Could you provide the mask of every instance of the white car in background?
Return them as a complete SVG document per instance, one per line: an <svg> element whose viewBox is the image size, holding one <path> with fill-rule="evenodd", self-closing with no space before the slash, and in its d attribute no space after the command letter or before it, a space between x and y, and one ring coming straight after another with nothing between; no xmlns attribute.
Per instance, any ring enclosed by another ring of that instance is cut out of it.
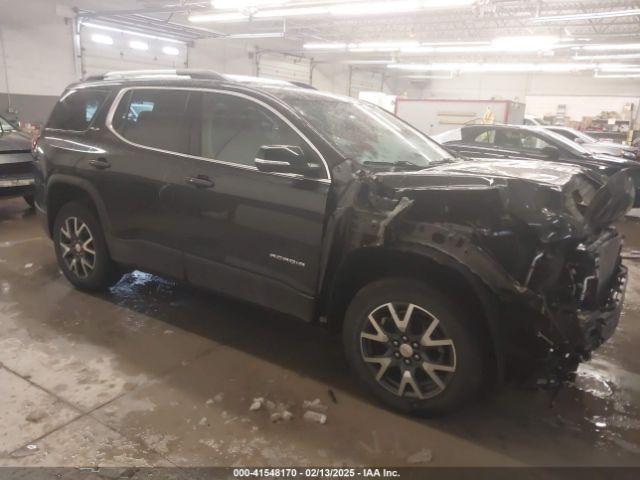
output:
<svg viewBox="0 0 640 480"><path fill-rule="evenodd" d="M633 160L640 160L640 148L636 146L630 146L608 141L601 141L579 130L563 126L546 126L545 128L561 135L576 143L580 144L591 153L606 154Z"/></svg>

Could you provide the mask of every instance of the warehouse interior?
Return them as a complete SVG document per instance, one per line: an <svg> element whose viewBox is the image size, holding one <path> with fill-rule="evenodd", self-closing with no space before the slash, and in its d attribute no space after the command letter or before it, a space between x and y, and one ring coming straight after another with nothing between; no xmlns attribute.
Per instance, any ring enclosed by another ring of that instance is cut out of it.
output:
<svg viewBox="0 0 640 480"><path fill-rule="evenodd" d="M629 273L622 312L615 334L580 364L571 379L550 385L541 380L504 381L448 415L410 415L390 408L358 386L349 374L340 335L318 322L304 323L286 314L142 269L132 270L106 292L79 291L66 281L39 216L44 212L36 194L35 209L17 195L0 197L0 476L20 473L20 468L68 468L86 478L147 478L148 467L160 469L165 478L186 478L190 467L365 467L408 468L399 478L423 478L422 468L538 467L591 468L609 477L640 470L640 240L640 208L633 201L613 223L624 237L620 256ZM106 72L143 79L185 72L214 72L239 81L270 81L371 103L446 146L447 132L473 125L557 126L577 130L570 142L582 146L581 132L610 149L618 161L640 162L640 1L629 0L0 0L0 115L8 124L0 134L0 168L5 128L19 130L30 139L36 160L39 142L63 135L46 129L50 113L70 84L107 80ZM210 472L211 478L233 478L240 474L229 470ZM536 181L548 181L549 170L539 161ZM466 293L447 284L454 302L462 302ZM520 291L527 290L534 263ZM525 202L524 193L510 202Z"/></svg>

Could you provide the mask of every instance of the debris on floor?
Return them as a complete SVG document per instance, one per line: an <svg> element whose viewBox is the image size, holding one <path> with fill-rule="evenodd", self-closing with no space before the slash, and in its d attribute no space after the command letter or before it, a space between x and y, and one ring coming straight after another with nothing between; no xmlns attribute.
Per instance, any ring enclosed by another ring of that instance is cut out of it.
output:
<svg viewBox="0 0 640 480"><path fill-rule="evenodd" d="M316 412L311 410L307 410L304 414L303 417L305 421L318 423L321 424L325 424L327 420L327 416L325 414Z"/></svg>
<svg viewBox="0 0 640 480"><path fill-rule="evenodd" d="M207 425L207 419L206 417L202 417L198 423L198 425L203 426Z"/></svg>
<svg viewBox="0 0 640 480"><path fill-rule="evenodd" d="M258 397L254 398L252 403L249 408L249 411L256 411L261 409L263 405L264 401L264 397Z"/></svg>
<svg viewBox="0 0 640 480"><path fill-rule="evenodd" d="M303 403L303 409L306 410L310 410L321 413L326 413L328 409L327 405L322 404L319 398L317 398L312 401L307 401L306 399Z"/></svg>
<svg viewBox="0 0 640 480"><path fill-rule="evenodd" d="M422 464L431 462L432 458L432 450L424 448L417 452L412 454L407 457L406 462L409 464Z"/></svg>

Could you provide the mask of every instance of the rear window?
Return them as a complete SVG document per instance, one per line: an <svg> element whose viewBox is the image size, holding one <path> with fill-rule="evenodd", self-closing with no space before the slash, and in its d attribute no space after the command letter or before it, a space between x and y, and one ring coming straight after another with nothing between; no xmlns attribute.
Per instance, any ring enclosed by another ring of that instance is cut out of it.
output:
<svg viewBox="0 0 640 480"><path fill-rule="evenodd" d="M189 153L191 140L190 120L187 114L190 93L186 90L135 89L129 91L124 95L117 108L112 121L113 128L124 138L138 145L146 146L172 152Z"/></svg>
<svg viewBox="0 0 640 480"><path fill-rule="evenodd" d="M61 130L82 131L86 130L90 125L98 110L104 102L109 92L104 90L88 89L73 89L65 92L54 108L47 126L49 128Z"/></svg>

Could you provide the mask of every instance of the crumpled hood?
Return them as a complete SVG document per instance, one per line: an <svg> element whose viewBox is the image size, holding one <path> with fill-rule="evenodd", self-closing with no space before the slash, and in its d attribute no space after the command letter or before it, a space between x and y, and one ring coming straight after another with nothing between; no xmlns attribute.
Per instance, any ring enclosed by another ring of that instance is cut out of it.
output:
<svg viewBox="0 0 640 480"><path fill-rule="evenodd" d="M433 185L440 181L445 185L485 185L490 186L497 183L506 183L500 180L514 179L523 180L558 189L570 182L577 175L587 176L593 180L602 182L602 178L583 168L575 165L545 161L505 159L495 160L481 159L444 164L418 171L397 173L379 172L378 176L383 183L395 184L397 186L424 186ZM402 177L401 181L397 183L398 177Z"/></svg>
<svg viewBox="0 0 640 480"><path fill-rule="evenodd" d="M621 171L612 186L606 178L579 166L541 161L513 160L476 160L444 164L413 172L384 172L375 175L376 180L383 188L392 189L397 197L407 197L414 202L413 210L419 211L428 217L433 211L441 209L440 221L446 221L447 212L455 212L455 218L464 218L466 223L481 224L504 213L524 222L534 229L541 241L548 242L584 236L611 223L624 214L633 205L634 195L633 189L626 188L631 181L625 171ZM590 207L593 198L601 199Z"/></svg>

